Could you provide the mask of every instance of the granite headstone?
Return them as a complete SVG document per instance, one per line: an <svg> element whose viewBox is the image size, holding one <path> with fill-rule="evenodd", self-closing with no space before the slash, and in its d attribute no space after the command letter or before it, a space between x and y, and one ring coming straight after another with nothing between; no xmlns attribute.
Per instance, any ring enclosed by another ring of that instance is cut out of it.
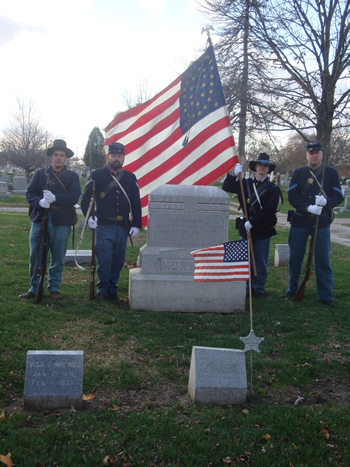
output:
<svg viewBox="0 0 350 467"><path fill-rule="evenodd" d="M198 312L231 313L245 310L245 282L238 281L224 282L194 282L194 260L190 253L195 250L220 244L228 240L228 226L230 197L218 187L201 186L163 185L152 191L149 196L148 241L140 250L139 268L131 269L129 277L129 299L131 309L153 311Z"/></svg>
<svg viewBox="0 0 350 467"><path fill-rule="evenodd" d="M246 401L247 389L247 380L246 371L245 354L243 350L219 348L201 347L193 346L192 352L188 388L188 392L193 403L221 405L227 405L244 403Z"/></svg>
<svg viewBox="0 0 350 467"><path fill-rule="evenodd" d="M82 409L83 352L84 351L28 351L27 356L24 391L24 408L27 410L37 410L52 409L68 407L72 405L77 409Z"/></svg>
<svg viewBox="0 0 350 467"><path fill-rule="evenodd" d="M26 177L22 176L14 176L13 179L12 184L13 182L13 193L16 194L26 194L27 188L27 182Z"/></svg>
<svg viewBox="0 0 350 467"><path fill-rule="evenodd" d="M11 196L9 192L7 190L7 183L4 181L0 181L0 198L3 197L9 197Z"/></svg>

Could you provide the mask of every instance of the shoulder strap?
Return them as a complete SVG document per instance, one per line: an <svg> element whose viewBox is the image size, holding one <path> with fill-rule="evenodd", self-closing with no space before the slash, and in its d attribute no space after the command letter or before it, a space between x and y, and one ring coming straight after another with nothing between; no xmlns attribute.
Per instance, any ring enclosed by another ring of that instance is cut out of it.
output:
<svg viewBox="0 0 350 467"><path fill-rule="evenodd" d="M133 218L131 203L127 194L122 186L119 181L121 178L121 176L120 176L118 180L118 176L116 178L115 176L111 174L111 175L120 188L124 194L129 204L129 219L132 224ZM118 175L121 175L121 171Z"/></svg>
<svg viewBox="0 0 350 467"><path fill-rule="evenodd" d="M317 177L321 174L321 173L323 169L323 164L321 164L319 168L314 172L310 171L311 174L318 183ZM300 194L302 196L310 186L310 184L307 180L301 189Z"/></svg>

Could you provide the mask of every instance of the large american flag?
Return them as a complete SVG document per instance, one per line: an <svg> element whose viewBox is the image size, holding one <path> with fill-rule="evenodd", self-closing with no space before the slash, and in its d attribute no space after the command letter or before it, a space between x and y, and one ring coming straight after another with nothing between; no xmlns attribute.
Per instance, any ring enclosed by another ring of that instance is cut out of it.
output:
<svg viewBox="0 0 350 467"><path fill-rule="evenodd" d="M223 281L249 281L249 266L248 259L247 240L240 240L225 243L211 247L197 250L190 253L194 256L195 264L194 281L199 282L208 281L206 282Z"/></svg>
<svg viewBox="0 0 350 467"><path fill-rule="evenodd" d="M155 188L163 184L208 185L220 177L238 162L231 126L212 45L210 45L201 57L190 65L188 69L165 89L150 100L116 116L105 129L105 146L117 141L125 145L126 155L124 168L134 173L137 177L140 189L142 209L142 225L147 225L148 207L148 195Z"/></svg>

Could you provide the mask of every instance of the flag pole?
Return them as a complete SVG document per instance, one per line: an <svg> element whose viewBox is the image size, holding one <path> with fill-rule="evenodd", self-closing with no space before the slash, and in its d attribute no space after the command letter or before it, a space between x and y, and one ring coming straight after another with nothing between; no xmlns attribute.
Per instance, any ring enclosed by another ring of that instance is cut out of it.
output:
<svg viewBox="0 0 350 467"><path fill-rule="evenodd" d="M242 176L241 171L238 176L239 178L240 187L241 191L243 210L246 221L248 221L249 220L248 215L246 203L244 190ZM255 260L253 246L252 239L249 231L247 231L247 238L249 247L251 254L251 258L253 269L254 276L256 277L257 275Z"/></svg>

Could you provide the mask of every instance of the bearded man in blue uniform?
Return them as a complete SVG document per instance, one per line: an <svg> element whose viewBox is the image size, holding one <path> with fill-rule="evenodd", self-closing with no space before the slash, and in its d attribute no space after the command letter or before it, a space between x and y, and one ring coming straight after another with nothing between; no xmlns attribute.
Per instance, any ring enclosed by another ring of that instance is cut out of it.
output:
<svg viewBox="0 0 350 467"><path fill-rule="evenodd" d="M91 178L87 182L82 200L81 207L86 217L89 207L92 190L92 180L95 184L96 216L88 218L88 227L96 229L96 254L98 262L97 271L98 278L96 300L102 301L107 297L112 303L120 303L117 294L119 276L124 264L128 236L133 237L137 236L141 227L141 207L140 194L136 176L132 173L122 168L125 158L125 148L123 144L114 141L108 148L108 159L105 167L93 171Z"/></svg>
<svg viewBox="0 0 350 467"><path fill-rule="evenodd" d="M316 280L318 295L318 301L332 308L336 306L333 296L333 273L331 265L330 242L330 225L333 219L333 208L339 205L343 199L338 172L333 168L322 164L323 154L323 149L320 141L312 141L306 145L306 157L308 165L294 170L288 190L288 198L290 203L295 209L290 220L291 224L289 235L290 256L289 263L289 278L288 287L285 297L293 297L299 288L299 282L303 260L305 255L308 237L312 235L316 216L319 217L314 251Z"/></svg>

